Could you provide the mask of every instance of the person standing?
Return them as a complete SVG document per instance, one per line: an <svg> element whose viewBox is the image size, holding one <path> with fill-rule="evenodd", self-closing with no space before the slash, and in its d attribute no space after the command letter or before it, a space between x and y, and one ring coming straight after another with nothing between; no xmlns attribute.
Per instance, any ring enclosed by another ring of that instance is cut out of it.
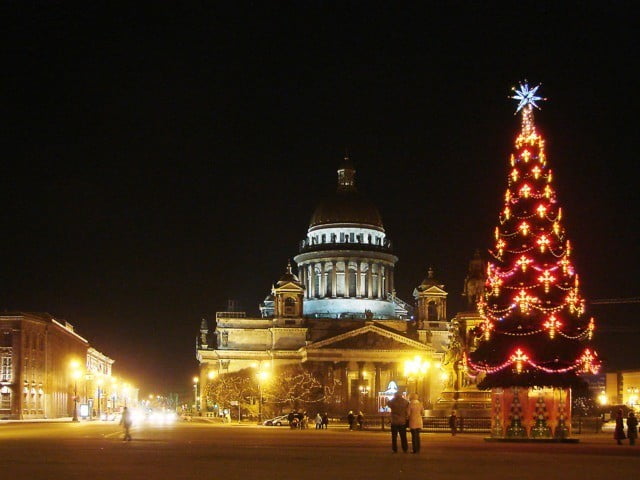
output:
<svg viewBox="0 0 640 480"><path fill-rule="evenodd" d="M353 413L354 412L350 410L347 416L348 426L349 424L349 430L353 430L354 426L355 417Z"/></svg>
<svg viewBox="0 0 640 480"><path fill-rule="evenodd" d="M322 429L323 420L322 419L322 415L318 412L315 418L315 421L316 429Z"/></svg>
<svg viewBox="0 0 640 480"><path fill-rule="evenodd" d="M408 449L407 436L407 431L406 433L409 408L409 402L403 397L401 392L396 392L394 396L387 404L391 411L391 421L392 449L393 453L397 453L397 436L400 435L401 445L403 452L407 453Z"/></svg>
<svg viewBox="0 0 640 480"><path fill-rule="evenodd" d="M364 415L362 411L359 411L358 415L356 421L357 419L358 428L359 430L363 430L364 422Z"/></svg>
<svg viewBox="0 0 640 480"><path fill-rule="evenodd" d="M457 432L457 416L454 410L452 412L449 418L449 425L452 437L453 436L455 436Z"/></svg>
<svg viewBox="0 0 640 480"><path fill-rule="evenodd" d="M329 419L328 412L325 412L322 416L322 426L324 429L328 429Z"/></svg>
<svg viewBox="0 0 640 480"><path fill-rule="evenodd" d="M120 425L122 425L124 430L124 436L123 441L131 441L132 438L130 433L130 429L132 425L132 419L131 414L128 408L124 406L123 410Z"/></svg>
<svg viewBox="0 0 640 480"><path fill-rule="evenodd" d="M622 440L626 438L624 431L623 418L623 412L620 408L617 413L615 421L616 423L614 433L614 439L617 440L617 444L620 445L622 444Z"/></svg>
<svg viewBox="0 0 640 480"><path fill-rule="evenodd" d="M629 439L629 445L635 445L635 441L638 435L638 421L633 411L630 411L628 415L627 422L627 435Z"/></svg>
<svg viewBox="0 0 640 480"><path fill-rule="evenodd" d="M409 411L408 415L409 417L409 428L411 433L412 445L412 453L415 454L419 453L420 449L420 433L423 426L423 413L424 409L423 404L419 401L417 393L412 393L410 396Z"/></svg>

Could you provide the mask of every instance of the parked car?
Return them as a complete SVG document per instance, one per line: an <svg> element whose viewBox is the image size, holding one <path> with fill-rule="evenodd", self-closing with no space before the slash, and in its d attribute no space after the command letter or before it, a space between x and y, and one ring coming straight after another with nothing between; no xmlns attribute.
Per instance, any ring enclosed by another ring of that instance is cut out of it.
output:
<svg viewBox="0 0 640 480"><path fill-rule="evenodd" d="M283 416L279 416L263 421L263 425L268 426L276 426L289 425L289 422L287 418L287 415L281 415Z"/></svg>

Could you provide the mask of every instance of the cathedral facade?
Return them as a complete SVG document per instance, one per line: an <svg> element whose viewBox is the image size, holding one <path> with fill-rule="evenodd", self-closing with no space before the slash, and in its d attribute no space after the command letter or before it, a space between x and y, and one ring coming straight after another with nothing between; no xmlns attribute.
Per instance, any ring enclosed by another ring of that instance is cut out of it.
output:
<svg viewBox="0 0 640 480"><path fill-rule="evenodd" d="M207 321L202 320L196 354L200 365L200 392L206 392L206 383L216 376L249 368L277 370L282 365L301 364L313 370L323 383L338 380L339 390L335 411L356 410L373 413L383 408L385 397L395 390L418 392L426 408L434 408L445 390L455 385L455 372L446 355L452 340L452 322L448 321L446 309L447 293L430 268L425 280L414 289L414 302L408 303L397 297L394 286L394 271L398 258L394 253L378 210L356 187L354 166L347 156L339 167L336 192L320 203L312 216L308 230L294 259L297 273L291 263L260 306L261 317L248 317L242 312L217 312L211 330ZM200 404L206 406L206 399L200 397Z"/></svg>

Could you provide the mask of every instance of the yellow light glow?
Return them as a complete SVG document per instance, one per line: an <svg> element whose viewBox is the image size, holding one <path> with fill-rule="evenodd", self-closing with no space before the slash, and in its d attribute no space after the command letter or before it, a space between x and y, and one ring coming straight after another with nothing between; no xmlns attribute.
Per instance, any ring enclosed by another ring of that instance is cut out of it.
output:
<svg viewBox="0 0 640 480"><path fill-rule="evenodd" d="M603 390L598 397L598 402L599 400L600 405L604 406L608 404L608 398L605 392Z"/></svg>
<svg viewBox="0 0 640 480"><path fill-rule="evenodd" d="M258 372L257 376L260 381L263 381L268 379L270 375L269 372L265 371L261 371L259 372Z"/></svg>
<svg viewBox="0 0 640 480"><path fill-rule="evenodd" d="M213 370L209 370L208 374L207 375L210 380L214 379L217 375L217 372Z"/></svg>
<svg viewBox="0 0 640 480"><path fill-rule="evenodd" d="M199 378L195 376L193 378L193 382L197 384L199 382Z"/></svg>

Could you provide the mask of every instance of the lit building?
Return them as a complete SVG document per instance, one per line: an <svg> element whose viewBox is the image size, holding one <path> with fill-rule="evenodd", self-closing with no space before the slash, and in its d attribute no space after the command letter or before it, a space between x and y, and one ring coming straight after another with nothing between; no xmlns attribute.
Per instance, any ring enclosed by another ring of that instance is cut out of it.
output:
<svg viewBox="0 0 640 480"><path fill-rule="evenodd" d="M90 365L110 375L112 360L90 347L87 340L75 332L73 326L67 322L60 322L48 314L24 313L0 314L0 419L56 418L73 416L75 394L79 403L91 403Z"/></svg>
<svg viewBox="0 0 640 480"><path fill-rule="evenodd" d="M427 407L434 406L449 377L441 365L451 336L446 316L446 292L431 268L426 278L414 291L417 309L397 297L394 287L394 272L397 261L377 208L356 189L354 165L346 158L338 170L338 185L335 193L319 204L312 216L308 231L295 258L299 275L294 274L291 264L260 306L261 317L248 317L242 312L217 312L213 329L203 319L197 346L197 358L200 364L200 396L206 389L206 383L218 375L253 367L275 367L290 364L302 364L313 370L322 381L339 380L340 390L335 410L356 409L371 413L378 410L389 387L418 392Z"/></svg>

